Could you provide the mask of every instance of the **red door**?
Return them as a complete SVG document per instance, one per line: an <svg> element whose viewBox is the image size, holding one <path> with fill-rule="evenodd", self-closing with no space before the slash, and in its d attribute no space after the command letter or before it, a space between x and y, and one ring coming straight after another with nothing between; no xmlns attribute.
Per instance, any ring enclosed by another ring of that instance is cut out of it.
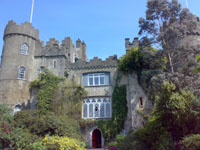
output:
<svg viewBox="0 0 200 150"><path fill-rule="evenodd" d="M101 148L101 132L97 129L95 129L92 134L92 148Z"/></svg>

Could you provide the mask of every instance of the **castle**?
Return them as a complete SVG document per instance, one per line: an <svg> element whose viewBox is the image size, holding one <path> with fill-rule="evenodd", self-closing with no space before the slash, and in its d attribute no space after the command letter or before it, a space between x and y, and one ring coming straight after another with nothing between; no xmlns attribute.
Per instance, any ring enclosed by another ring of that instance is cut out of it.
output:
<svg viewBox="0 0 200 150"><path fill-rule="evenodd" d="M119 60L118 60L116 55L108 57L105 61L95 57L88 62L86 54L86 44L82 41L78 39L75 47L70 37L66 37L61 44L55 39L53 38L48 41L46 45L39 39L39 31L35 29L31 24L27 22L20 25L17 25L14 21L10 21L5 28L3 39L4 43L2 54L0 76L0 102L4 102L10 105L13 109L14 113L21 110L25 106L29 106L30 109L34 108L37 101L37 96L31 96L29 89L29 83L37 78L39 73L43 71L44 68L47 68L56 75L61 76L65 76L66 71L70 78L74 78L82 85L88 93L87 97L83 99L82 108L82 118L87 119L110 119L112 116L112 96L113 88L115 84L118 71L117 68ZM152 110L152 105L145 93L138 83L137 76L136 74L122 74L120 85L125 85L127 89L127 96L128 114L126 119L124 133L128 133L130 129L135 130L139 127L143 127L144 121L143 116L137 112L140 110ZM104 146L104 137L100 130L95 126L87 128L83 133L84 138L88 141L89 147L95 148ZM128 39L125 39L125 44L126 50L137 47L139 43L136 37L131 44ZM31 102L31 106L27 104Z"/></svg>

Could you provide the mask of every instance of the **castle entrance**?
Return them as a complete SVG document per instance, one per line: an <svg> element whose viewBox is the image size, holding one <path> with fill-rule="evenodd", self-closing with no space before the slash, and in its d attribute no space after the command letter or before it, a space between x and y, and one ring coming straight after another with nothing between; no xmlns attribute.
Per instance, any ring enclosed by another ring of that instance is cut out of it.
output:
<svg viewBox="0 0 200 150"><path fill-rule="evenodd" d="M101 148L102 147L102 143L101 139L102 137L101 133L99 129L95 129L92 134L92 148Z"/></svg>

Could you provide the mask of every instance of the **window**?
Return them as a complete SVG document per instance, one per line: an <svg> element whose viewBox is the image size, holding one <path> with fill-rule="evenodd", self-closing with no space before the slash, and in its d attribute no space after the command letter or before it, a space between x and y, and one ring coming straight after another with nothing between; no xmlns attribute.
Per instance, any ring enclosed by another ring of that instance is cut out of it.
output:
<svg viewBox="0 0 200 150"><path fill-rule="evenodd" d="M96 118L111 118L111 103L110 98L106 98L100 97L98 98L88 98L83 100L83 118L89 118L87 119Z"/></svg>
<svg viewBox="0 0 200 150"><path fill-rule="evenodd" d="M26 55L28 55L28 51L29 47L28 44L24 43L21 45L21 54Z"/></svg>
<svg viewBox="0 0 200 150"><path fill-rule="evenodd" d="M141 96L139 99L139 108L143 108L143 100Z"/></svg>
<svg viewBox="0 0 200 150"><path fill-rule="evenodd" d="M54 70L56 67L56 59L55 61L54 59L53 64Z"/></svg>
<svg viewBox="0 0 200 150"><path fill-rule="evenodd" d="M109 85L110 81L110 73L106 73L108 72L104 73L89 73L83 74L83 85L86 86L96 86Z"/></svg>
<svg viewBox="0 0 200 150"><path fill-rule="evenodd" d="M20 66L18 70L18 79L25 79L25 67L24 66Z"/></svg>

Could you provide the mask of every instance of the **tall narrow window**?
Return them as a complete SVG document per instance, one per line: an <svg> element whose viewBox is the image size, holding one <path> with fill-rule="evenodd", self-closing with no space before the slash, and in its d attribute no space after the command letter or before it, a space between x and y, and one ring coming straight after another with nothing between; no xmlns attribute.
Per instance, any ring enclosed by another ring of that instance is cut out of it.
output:
<svg viewBox="0 0 200 150"><path fill-rule="evenodd" d="M100 117L103 118L104 118L104 103L101 103L100 108Z"/></svg>
<svg viewBox="0 0 200 150"><path fill-rule="evenodd" d="M109 102L108 104L107 102L106 107L106 117L110 117L111 116L111 112L110 107L111 107Z"/></svg>
<svg viewBox="0 0 200 150"><path fill-rule="evenodd" d="M56 67L56 61L54 59L53 64L54 70Z"/></svg>
<svg viewBox="0 0 200 150"><path fill-rule="evenodd" d="M93 115L93 104L89 104L89 117L91 117L92 119Z"/></svg>
<svg viewBox="0 0 200 150"><path fill-rule="evenodd" d="M141 96L139 99L139 107L142 108L143 108L143 100Z"/></svg>
<svg viewBox="0 0 200 150"><path fill-rule="evenodd" d="M24 43L21 45L21 54L26 55L28 55L28 51L29 47L28 44Z"/></svg>
<svg viewBox="0 0 200 150"><path fill-rule="evenodd" d="M83 117L86 117L84 118L88 117L87 110L87 104L84 104Z"/></svg>
<svg viewBox="0 0 200 150"><path fill-rule="evenodd" d="M18 79L25 79L25 67L24 66L20 66L18 69Z"/></svg>

